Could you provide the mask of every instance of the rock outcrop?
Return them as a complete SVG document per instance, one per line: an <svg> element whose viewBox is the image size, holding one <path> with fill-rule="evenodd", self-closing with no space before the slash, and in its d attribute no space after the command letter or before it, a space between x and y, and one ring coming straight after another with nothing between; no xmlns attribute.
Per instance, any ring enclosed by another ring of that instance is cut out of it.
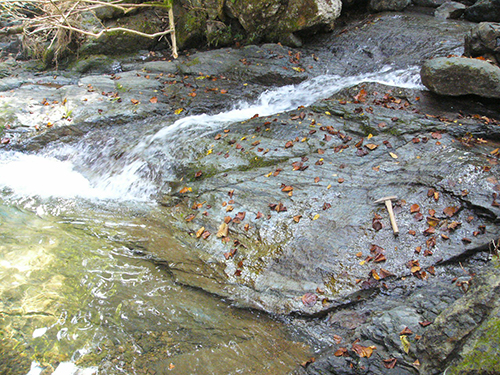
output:
<svg viewBox="0 0 500 375"><path fill-rule="evenodd" d="M500 22L500 0L478 0L476 3L469 7L465 11L464 16L467 20L475 22Z"/></svg>
<svg viewBox="0 0 500 375"><path fill-rule="evenodd" d="M465 4L449 1L451 2L446 2L437 8L434 14L436 18L449 19L456 19L460 18L463 14L466 8Z"/></svg>
<svg viewBox="0 0 500 375"><path fill-rule="evenodd" d="M459 96L472 94L488 98L500 98L500 68L485 61L477 59L454 57L448 58L438 58L429 60L424 63L421 70L421 75L422 83L431 91L441 95Z"/></svg>
<svg viewBox="0 0 500 375"><path fill-rule="evenodd" d="M500 65L500 23L496 23L482 22L468 32L465 36L464 55L470 57L477 57L481 56L487 59L491 59Z"/></svg>

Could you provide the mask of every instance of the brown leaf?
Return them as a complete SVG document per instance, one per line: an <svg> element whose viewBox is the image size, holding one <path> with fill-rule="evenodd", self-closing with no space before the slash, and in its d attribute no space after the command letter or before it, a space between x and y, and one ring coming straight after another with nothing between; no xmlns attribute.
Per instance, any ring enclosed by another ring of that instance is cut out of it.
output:
<svg viewBox="0 0 500 375"><path fill-rule="evenodd" d="M284 204L280 202L276 205L275 210L276 211L279 213L279 212L283 212L287 211L287 208L283 205Z"/></svg>
<svg viewBox="0 0 500 375"><path fill-rule="evenodd" d="M411 235L415 236L416 235L416 231L414 230L409 230L408 234L409 233Z"/></svg>
<svg viewBox="0 0 500 375"><path fill-rule="evenodd" d="M192 190L192 189L188 187L186 187L182 188L179 192L181 194L187 193L188 192Z"/></svg>
<svg viewBox="0 0 500 375"><path fill-rule="evenodd" d="M443 211L448 217L452 217L458 210L458 208L454 206L449 206L451 207L446 207Z"/></svg>
<svg viewBox="0 0 500 375"><path fill-rule="evenodd" d="M226 208L226 212L230 212L233 211L234 207L232 205L228 205Z"/></svg>
<svg viewBox="0 0 500 375"><path fill-rule="evenodd" d="M310 364L315 362L315 358L313 357L311 357L311 358L301 363L301 366L305 368L307 368Z"/></svg>
<svg viewBox="0 0 500 375"><path fill-rule="evenodd" d="M186 221L189 222L193 220L196 216L196 214L191 214L186 217Z"/></svg>
<svg viewBox="0 0 500 375"><path fill-rule="evenodd" d="M380 278L383 279L387 277L394 276L394 273L392 273L389 271L382 268L381 268L379 272L380 272Z"/></svg>
<svg viewBox="0 0 500 375"><path fill-rule="evenodd" d="M331 204L326 202L325 202L323 206L323 210L327 210L327 209L331 208Z"/></svg>
<svg viewBox="0 0 500 375"><path fill-rule="evenodd" d="M440 139L442 138L442 134L439 132L433 132L432 134L431 132L431 137L434 139Z"/></svg>
<svg viewBox="0 0 500 375"><path fill-rule="evenodd" d="M410 212L413 213L419 212L420 210L420 206L417 204L413 204L410 208Z"/></svg>
<svg viewBox="0 0 500 375"><path fill-rule="evenodd" d="M204 239L206 239L212 234L208 231L204 231L202 235L203 240Z"/></svg>
<svg viewBox="0 0 500 375"><path fill-rule="evenodd" d="M424 322L419 322L419 324L423 327L425 327L433 323L430 321L422 321Z"/></svg>
<svg viewBox="0 0 500 375"><path fill-rule="evenodd" d="M299 223L300 219L301 219L302 215L297 215L293 217L293 220L297 223Z"/></svg>
<svg viewBox="0 0 500 375"><path fill-rule="evenodd" d="M354 95L354 100L358 102L365 102L367 94L366 90L365 89L361 89L359 93L355 96Z"/></svg>
<svg viewBox="0 0 500 375"><path fill-rule="evenodd" d="M244 220L246 216L246 212L239 212L235 215L235 219L238 219L240 222Z"/></svg>
<svg viewBox="0 0 500 375"><path fill-rule="evenodd" d="M321 180L320 179L319 177L315 177L314 182L317 183Z"/></svg>
<svg viewBox="0 0 500 375"><path fill-rule="evenodd" d="M202 176L202 171L199 171L195 173L195 178L198 178Z"/></svg>
<svg viewBox="0 0 500 375"><path fill-rule="evenodd" d="M375 257L374 262L377 263L386 261L386 257L382 254L379 254Z"/></svg>
<svg viewBox="0 0 500 375"><path fill-rule="evenodd" d="M422 232L424 233L422 234L426 235L430 235L435 233L435 228L431 226Z"/></svg>
<svg viewBox="0 0 500 375"><path fill-rule="evenodd" d="M400 335L411 335L414 333L407 327L405 327L400 333Z"/></svg>
<svg viewBox="0 0 500 375"><path fill-rule="evenodd" d="M135 105L139 104L139 100L133 99L131 99L131 102Z"/></svg>
<svg viewBox="0 0 500 375"><path fill-rule="evenodd" d="M348 352L347 348L340 348L333 354L337 357L344 356L348 356Z"/></svg>
<svg viewBox="0 0 500 375"><path fill-rule="evenodd" d="M352 347L353 351L357 353L359 357L363 357L370 358L372 354L374 349L377 349L373 346L367 347L357 344L353 344Z"/></svg>
<svg viewBox="0 0 500 375"><path fill-rule="evenodd" d="M397 362L397 359L395 358L391 358L383 360L383 365L388 369L393 369L395 366Z"/></svg>
<svg viewBox="0 0 500 375"><path fill-rule="evenodd" d="M382 223L378 220L373 220L372 226L374 230L378 231L382 229L383 227Z"/></svg>
<svg viewBox="0 0 500 375"><path fill-rule="evenodd" d="M435 189L432 188L428 190L427 195L429 197L433 197L435 192Z"/></svg>
<svg viewBox="0 0 500 375"><path fill-rule="evenodd" d="M418 213L413 217L418 221L424 220L423 219L424 217L422 213L418 212L420 213Z"/></svg>
<svg viewBox="0 0 500 375"><path fill-rule="evenodd" d="M315 305L317 301L317 297L316 294L312 293L307 293L303 295L301 299L304 305L310 307L311 307Z"/></svg>
<svg viewBox="0 0 500 375"><path fill-rule="evenodd" d="M259 212L256 214L256 218L254 219L259 219L263 217L264 216L263 213Z"/></svg>
<svg viewBox="0 0 500 375"><path fill-rule="evenodd" d="M320 154L321 155L325 153L325 150L323 149L319 149L317 150L318 154Z"/></svg>
<svg viewBox="0 0 500 375"><path fill-rule="evenodd" d="M288 141L287 143L286 141L285 148L288 148L293 147L293 143L292 141Z"/></svg>
<svg viewBox="0 0 500 375"><path fill-rule="evenodd" d="M156 97L152 97L149 101L151 102L149 103L156 104L158 102L158 98Z"/></svg>
<svg viewBox="0 0 500 375"><path fill-rule="evenodd" d="M342 343L342 337L338 335L334 334L333 337L334 341L336 344L340 344L341 341Z"/></svg>
<svg viewBox="0 0 500 375"><path fill-rule="evenodd" d="M370 143L371 144L366 144L365 147L369 149L371 151L375 150L378 146L378 145Z"/></svg>
<svg viewBox="0 0 500 375"><path fill-rule="evenodd" d="M281 190L284 192L289 192L293 191L294 188L291 186L284 185Z"/></svg>
<svg viewBox="0 0 500 375"><path fill-rule="evenodd" d="M338 178L338 183L340 184L344 182L345 181L344 178Z"/></svg>
<svg viewBox="0 0 500 375"><path fill-rule="evenodd" d="M362 139L356 143L355 146L357 148L361 148L363 145L364 138L360 138Z"/></svg>
<svg viewBox="0 0 500 375"><path fill-rule="evenodd" d="M447 228L450 230L455 230L459 225L460 227L461 223L456 221L453 221L453 222L449 224Z"/></svg>

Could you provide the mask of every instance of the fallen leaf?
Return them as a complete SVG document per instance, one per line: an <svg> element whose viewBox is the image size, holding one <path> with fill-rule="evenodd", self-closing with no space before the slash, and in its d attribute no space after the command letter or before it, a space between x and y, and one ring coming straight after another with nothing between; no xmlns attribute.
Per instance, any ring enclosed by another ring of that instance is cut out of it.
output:
<svg viewBox="0 0 500 375"><path fill-rule="evenodd" d="M131 99L131 102L135 105L139 104L139 100L133 99Z"/></svg>
<svg viewBox="0 0 500 375"><path fill-rule="evenodd" d="M281 190L284 192L289 192L293 191L294 188L291 186L285 186L287 185L283 186Z"/></svg>
<svg viewBox="0 0 500 375"><path fill-rule="evenodd" d="M205 227L201 227L196 233L196 237L199 238L200 238L205 230Z"/></svg>
<svg viewBox="0 0 500 375"><path fill-rule="evenodd" d="M189 222L193 220L196 216L195 214L191 214L186 217L186 221Z"/></svg>
<svg viewBox="0 0 500 375"><path fill-rule="evenodd" d="M321 180L320 179L319 177L315 177L314 182L317 183Z"/></svg>
<svg viewBox="0 0 500 375"><path fill-rule="evenodd" d="M345 181L344 178L339 178L338 181L339 184L343 183Z"/></svg>
<svg viewBox="0 0 500 375"><path fill-rule="evenodd" d="M307 368L310 364L315 362L315 358L313 357L311 357L311 358L301 363L301 366L305 368Z"/></svg>
<svg viewBox="0 0 500 375"><path fill-rule="evenodd" d="M446 207L443 211L448 217L452 217L458 210L458 208L454 206L449 206L451 207Z"/></svg>
<svg viewBox="0 0 500 375"><path fill-rule="evenodd" d="M288 141L287 143L286 141L285 148L288 148L293 147L293 143L292 141Z"/></svg>
<svg viewBox="0 0 500 375"><path fill-rule="evenodd" d="M408 354L410 349L410 343L407 336L405 335L400 335L400 340L402 344L404 352Z"/></svg>
<svg viewBox="0 0 500 375"><path fill-rule="evenodd" d="M299 223L300 219L301 219L302 215L297 215L293 217L293 220L297 223Z"/></svg>
<svg viewBox="0 0 500 375"><path fill-rule="evenodd" d="M410 212L413 213L419 212L420 210L420 206L417 204L413 204L410 208Z"/></svg>
<svg viewBox="0 0 500 375"><path fill-rule="evenodd" d="M366 90L365 89L361 89L359 93L355 96L354 95L354 100L358 102L365 102L367 94Z"/></svg>
<svg viewBox="0 0 500 375"><path fill-rule="evenodd" d="M419 322L419 324L423 327L425 327L433 323L430 321L422 321L424 322Z"/></svg>
<svg viewBox="0 0 500 375"><path fill-rule="evenodd" d="M233 211L234 207L230 205L229 204L226 208L226 212L230 212Z"/></svg>
<svg viewBox="0 0 500 375"><path fill-rule="evenodd" d="M321 215L317 214L311 219L313 220L317 220L320 216Z"/></svg>
<svg viewBox="0 0 500 375"><path fill-rule="evenodd" d="M304 305L310 307L311 307L315 305L317 301L317 297L316 294L312 293L307 293L303 295L301 299Z"/></svg>
<svg viewBox="0 0 500 375"><path fill-rule="evenodd" d="M207 239L211 234L209 231L205 231L204 233L203 231L202 237L203 239Z"/></svg>
<svg viewBox="0 0 500 375"><path fill-rule="evenodd" d="M175 365L172 363L169 364L169 368L171 371L174 367L175 369Z"/></svg>
<svg viewBox="0 0 500 375"><path fill-rule="evenodd" d="M375 346L371 346L367 347L357 344L353 344L352 347L353 351L357 353L359 357L363 357L370 358L373 353L373 350L377 348Z"/></svg>
<svg viewBox="0 0 500 375"><path fill-rule="evenodd" d="M393 369L395 366L397 362L397 359L395 358L390 358L382 361L385 368L386 367L388 369Z"/></svg>
<svg viewBox="0 0 500 375"><path fill-rule="evenodd" d="M219 227L218 231L216 235L218 238L223 237L227 237L229 228L228 229L228 225L224 222L223 221Z"/></svg>
<svg viewBox="0 0 500 375"><path fill-rule="evenodd" d="M382 223L378 220L373 220L372 226L374 230L378 231L382 229L383 227Z"/></svg>
<svg viewBox="0 0 500 375"><path fill-rule="evenodd" d="M344 356L348 356L348 352L347 348L340 348L333 354L337 357Z"/></svg>
<svg viewBox="0 0 500 375"><path fill-rule="evenodd" d="M371 144L366 144L365 147L369 149L371 151L377 148L379 146L375 144L373 144L369 143Z"/></svg>
<svg viewBox="0 0 500 375"><path fill-rule="evenodd" d="M202 176L202 171L199 171L195 173L195 178L198 178Z"/></svg>
<svg viewBox="0 0 500 375"><path fill-rule="evenodd" d="M414 333L407 327L405 327L400 333L400 335L411 335Z"/></svg>
<svg viewBox="0 0 500 375"><path fill-rule="evenodd" d="M178 115L184 111L184 109L182 108L178 108L180 109L176 109L174 112L174 114Z"/></svg>
<svg viewBox="0 0 500 375"><path fill-rule="evenodd" d="M158 98L156 97L152 97L149 101L151 102L149 103L156 104L158 102Z"/></svg>
<svg viewBox="0 0 500 375"><path fill-rule="evenodd" d="M382 268L381 268L379 272L380 272L380 278L383 279L387 277L394 276L394 273L389 272L389 271Z"/></svg>
<svg viewBox="0 0 500 375"><path fill-rule="evenodd" d="M221 89L220 92L222 94L226 94L228 91L224 89Z"/></svg>
<svg viewBox="0 0 500 375"><path fill-rule="evenodd" d="M263 213L259 212L256 214L256 218L254 219L259 219L263 217L264 216Z"/></svg>
<svg viewBox="0 0 500 375"><path fill-rule="evenodd" d="M398 156L394 153L391 152L389 153L392 158L397 159L398 159Z"/></svg>

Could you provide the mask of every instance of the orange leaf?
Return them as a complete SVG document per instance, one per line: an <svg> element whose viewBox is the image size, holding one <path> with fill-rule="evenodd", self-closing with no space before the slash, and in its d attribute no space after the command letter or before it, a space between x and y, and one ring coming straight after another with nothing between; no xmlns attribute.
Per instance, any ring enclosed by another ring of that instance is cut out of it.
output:
<svg viewBox="0 0 500 375"><path fill-rule="evenodd" d="M452 217L458 210L458 208L454 206L449 206L451 207L446 207L443 211L448 217Z"/></svg>
<svg viewBox="0 0 500 375"><path fill-rule="evenodd" d="M139 104L139 100L133 99L131 99L131 102L135 105Z"/></svg>
<svg viewBox="0 0 500 375"><path fill-rule="evenodd" d="M354 351L361 357L363 357L370 358L372 354L374 349L376 349L376 347L375 346L365 347L358 344L353 344L352 347L353 351Z"/></svg>
<svg viewBox="0 0 500 375"><path fill-rule="evenodd" d="M415 213L420 211L420 206L417 204L413 204L410 209L411 214L412 213Z"/></svg>
<svg viewBox="0 0 500 375"><path fill-rule="evenodd" d="M222 94L226 94L228 91L224 89L221 89L220 92Z"/></svg>
<svg viewBox="0 0 500 375"><path fill-rule="evenodd" d="M149 103L156 104L158 102L158 98L156 97L152 97L149 101L151 102Z"/></svg>
<svg viewBox="0 0 500 375"><path fill-rule="evenodd" d="M307 293L302 296L302 301L305 306L311 307L315 305L317 301L317 296L313 293Z"/></svg>
<svg viewBox="0 0 500 375"><path fill-rule="evenodd" d="M293 217L293 220L298 223L300 220L301 219L302 215L297 215Z"/></svg>

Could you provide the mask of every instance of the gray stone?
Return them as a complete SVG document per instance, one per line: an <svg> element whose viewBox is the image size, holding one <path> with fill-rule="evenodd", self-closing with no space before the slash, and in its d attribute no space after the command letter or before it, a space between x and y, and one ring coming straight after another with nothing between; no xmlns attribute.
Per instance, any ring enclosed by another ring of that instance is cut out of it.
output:
<svg viewBox="0 0 500 375"><path fill-rule="evenodd" d="M403 10L411 4L411 0L370 0L368 7L372 11L376 12L389 11L399 11Z"/></svg>
<svg viewBox="0 0 500 375"><path fill-rule="evenodd" d="M500 68L485 61L467 58L452 57L450 58L438 58L426 61L423 65L421 71L421 75L422 83L431 91L441 95L459 96L472 94L489 98L500 98Z"/></svg>
<svg viewBox="0 0 500 375"><path fill-rule="evenodd" d="M500 23L482 22L468 32L465 36L464 54L469 57L476 57L481 56L495 60L500 65Z"/></svg>
<svg viewBox="0 0 500 375"><path fill-rule="evenodd" d="M415 6L428 7L436 8L440 6L446 2L446 0L412 0L412 2Z"/></svg>
<svg viewBox="0 0 500 375"><path fill-rule="evenodd" d="M436 18L447 19L456 19L460 18L463 14L466 8L464 4L456 2L451 1L444 3L436 9L434 14Z"/></svg>
<svg viewBox="0 0 500 375"><path fill-rule="evenodd" d="M500 22L500 0L478 0L475 4L469 7L465 11L464 16L467 20L475 22Z"/></svg>

